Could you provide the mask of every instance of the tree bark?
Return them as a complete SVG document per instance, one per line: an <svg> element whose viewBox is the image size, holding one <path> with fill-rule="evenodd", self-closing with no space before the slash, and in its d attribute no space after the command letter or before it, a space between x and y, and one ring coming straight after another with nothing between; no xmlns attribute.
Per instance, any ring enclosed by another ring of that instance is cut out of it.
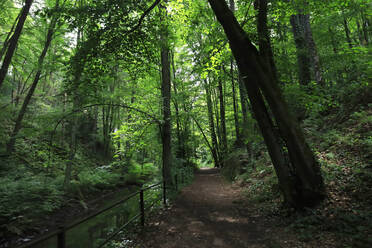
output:
<svg viewBox="0 0 372 248"><path fill-rule="evenodd" d="M225 108L224 93L224 89L221 78L219 78L218 81L219 101L220 112L221 130L221 149L222 147L221 155L222 159L225 159L226 158L227 150L227 140L226 125ZM220 162L223 167L223 164L221 160L220 158Z"/></svg>
<svg viewBox="0 0 372 248"><path fill-rule="evenodd" d="M129 164L132 157L131 144L130 140L128 138L125 143L125 148L124 157L127 164ZM130 103L132 107L135 101L135 92L134 88L133 88L131 92L131 96ZM127 122L130 123L132 122L132 116L130 111L127 118ZM135 88L137 84L135 77L133 80L133 84Z"/></svg>
<svg viewBox="0 0 372 248"><path fill-rule="evenodd" d="M236 95L236 82L234 76L234 59L231 55L230 62L230 70L232 86L233 100L234 120L235 126L236 140L234 146L239 148L244 146L244 143L240 132L240 128L238 114L238 107ZM230 6L229 6L232 12L235 12L235 2L234 0L230 0L229 2Z"/></svg>
<svg viewBox="0 0 372 248"><path fill-rule="evenodd" d="M364 41L363 33L361 28L359 20L357 18L356 22L357 26L357 30L359 42L360 45L364 46L365 42Z"/></svg>
<svg viewBox="0 0 372 248"><path fill-rule="evenodd" d="M369 44L369 31L371 31L371 27L369 22L364 13L364 11L363 10L361 14L362 18L362 27L364 40L363 45L366 46Z"/></svg>
<svg viewBox="0 0 372 248"><path fill-rule="evenodd" d="M295 179L292 175L294 174L293 170L290 165L281 143L280 138L275 128L267 109L262 95L258 87L258 83L256 77L251 77L248 79L250 82L247 91L249 96L253 112L258 124L262 134L274 167L279 182L279 186L281 190L284 197L285 201L288 205L298 205L297 201L299 193L297 188L295 186Z"/></svg>
<svg viewBox="0 0 372 248"><path fill-rule="evenodd" d="M213 108L212 104L210 86L207 84L209 83L205 80L204 82L205 84L206 98L207 102L208 116L210 131L211 138L212 144L212 156L214 161L215 167L220 167L220 163L218 153L218 148L217 150L218 145L217 138L215 130L214 117L213 112Z"/></svg>
<svg viewBox="0 0 372 248"><path fill-rule="evenodd" d="M161 135L162 139L162 148L163 174L163 178L168 185L173 185L171 170L171 156L172 158L171 149L171 108L170 104L171 96L171 84L170 63L169 56L168 33L168 28L165 23L162 25L161 40L161 63L162 71L161 69L162 81L161 85L162 105L163 116L162 133ZM164 8L162 5L162 11Z"/></svg>
<svg viewBox="0 0 372 248"><path fill-rule="evenodd" d="M304 23L307 15L302 14L298 14L290 16L290 21L292 28L292 30L296 47L297 58L298 70L298 75L299 81L301 85L308 85L311 80L310 62L310 58L307 47L304 28Z"/></svg>
<svg viewBox="0 0 372 248"><path fill-rule="evenodd" d="M280 89L269 69L264 61L262 61L257 50L245 32L239 24L233 14L229 9L224 0L208 0L218 20L223 27L229 41L231 49L236 60L241 74L248 91L253 87L256 80L258 87L263 93L275 118L277 124L288 149L290 159L296 175L296 189L298 193L292 203L297 206L311 206L321 201L324 197L324 187L319 165L312 151L306 142L300 126L288 110L288 107L282 96ZM249 76L254 77L255 80L250 81ZM250 96L251 104L253 99Z"/></svg>
<svg viewBox="0 0 372 248"><path fill-rule="evenodd" d="M21 128L22 121L32 97L39 82L45 57L53 38L58 17L54 16L51 21L48 30L43 50L38 59L38 67L34 79L25 99L23 103L20 111L16 120L14 128L10 137L10 139L7 145L7 153L10 154L13 152L16 139L17 135ZM56 5L56 9L59 5L59 1L57 0Z"/></svg>
<svg viewBox="0 0 372 248"><path fill-rule="evenodd" d="M7 74L8 70L10 64L16 47L20 36L21 35L24 24L29 12L31 6L33 2L33 0L26 0L24 5L21 11L21 13L16 27L14 33L9 41L9 43L8 48L3 61L2 66L0 70L0 89L2 85Z"/></svg>
<svg viewBox="0 0 372 248"><path fill-rule="evenodd" d="M238 85L239 85L240 98L241 108L242 108L243 122L242 127L243 125L242 131L243 141L246 145L246 147L247 153L251 155L252 156L253 154L250 148L250 145L252 142L248 140L248 128L249 124L248 113L248 100L247 91L243 82L239 73Z"/></svg>
<svg viewBox="0 0 372 248"><path fill-rule="evenodd" d="M321 86L324 86L324 82L322 73L321 69L320 60L315 42L313 38L310 22L310 16L308 13L306 16L305 14L304 26L305 38L307 45L307 46L309 53L310 60L313 76L314 79L317 84Z"/></svg>
<svg viewBox="0 0 372 248"><path fill-rule="evenodd" d="M350 35L350 30L348 26L348 23L346 17L344 17L343 22L345 34L346 40L350 49L353 48L353 47Z"/></svg>
<svg viewBox="0 0 372 248"><path fill-rule="evenodd" d="M244 142L243 144L242 138L240 133L240 129L238 113L238 109L236 93L236 84L234 76L234 62L232 58L231 59L231 66L230 70L232 87L233 106L234 114L235 131L236 135L235 147L239 147L237 148L243 147Z"/></svg>
<svg viewBox="0 0 372 248"><path fill-rule="evenodd" d="M211 95L211 100L213 108L214 108L212 113L214 113L215 117L215 122L216 126L215 127L217 138L217 144L216 148L218 155L219 161L219 165L222 166L221 162L222 158L221 148L222 146L222 137L221 132L220 117L220 113L218 91L218 87L211 87L211 79L209 79L209 91Z"/></svg>
<svg viewBox="0 0 372 248"><path fill-rule="evenodd" d="M274 60L274 57L271 45L269 31L267 24L267 11L268 0L256 0L255 4L257 9L258 9L257 24L257 28L259 44L259 52L268 65L271 71L269 72L275 77L275 81L277 81L277 72Z"/></svg>
<svg viewBox="0 0 372 248"><path fill-rule="evenodd" d="M0 61L2 60L3 56L7 49L9 44L10 38L11 37L13 33L17 23L18 23L19 18L21 14L21 11L16 18L12 26L5 39L3 43L3 46L0 52Z"/></svg>
<svg viewBox="0 0 372 248"><path fill-rule="evenodd" d="M185 159L185 151L183 137L181 127L181 123L180 116L179 112L180 112L178 100L178 93L176 79L176 72L174 60L174 54L175 53L171 52L172 67L173 75L173 89L175 97L174 97L173 101L175 109L176 120L176 124L177 144L177 150L176 155L183 160Z"/></svg>

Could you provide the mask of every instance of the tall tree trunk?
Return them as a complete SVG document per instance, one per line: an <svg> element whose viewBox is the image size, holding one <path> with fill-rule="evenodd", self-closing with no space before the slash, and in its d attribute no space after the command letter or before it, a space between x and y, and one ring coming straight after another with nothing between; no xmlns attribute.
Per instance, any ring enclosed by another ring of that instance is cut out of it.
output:
<svg viewBox="0 0 372 248"><path fill-rule="evenodd" d="M83 73L83 69L86 61L86 56L88 53L88 51L79 50L80 44L82 41L83 31L80 27L78 30L76 40L77 40L76 45L77 52L72 60L72 61L77 63L73 63L73 83L74 89L71 94L72 100L72 111L75 113L78 111L80 103L79 102L79 92L78 87ZM76 113L72 117L70 137L70 143L69 158L65 168L64 184L63 185L65 192L69 189L71 181L72 174L74 161L75 156L77 147L77 135L78 119ZM78 0L79 7L83 7L83 3L82 0ZM78 57L82 58L79 60L77 60Z"/></svg>
<svg viewBox="0 0 372 248"><path fill-rule="evenodd" d="M307 47L305 35L304 26L306 15L302 14L299 14L290 16L290 21L292 28L292 30L296 47L297 57L298 71L298 75L299 81L301 85L307 85L311 82L310 58Z"/></svg>
<svg viewBox="0 0 372 248"><path fill-rule="evenodd" d="M66 131L66 122L64 119L61 124L61 133L60 146L63 147L64 147ZM67 101L68 97L67 99L67 94L68 93L64 92L62 97L64 98L62 99L63 105L63 111L62 109L63 116L64 116L66 112Z"/></svg>
<svg viewBox="0 0 372 248"><path fill-rule="evenodd" d="M249 124L248 113L248 100L247 91L243 82L240 75L239 73L238 86L239 84L240 100L242 110L243 120L243 125L242 131L243 141L246 145L246 149L248 154L253 155L253 152L250 147L251 141L247 140L248 138L248 128Z"/></svg>
<svg viewBox="0 0 372 248"><path fill-rule="evenodd" d="M162 105L163 114L162 135L161 133L162 141L162 149L163 171L163 177L165 181L168 185L173 184L171 170L172 170L171 157L172 157L171 150L171 108L170 104L171 98L171 81L169 52L168 35L168 29L167 25L163 23L162 25L161 40L161 63L162 71L161 69L162 81L161 85ZM165 7L161 6L161 10L165 12ZM165 13L163 13L163 18L166 18Z"/></svg>
<svg viewBox="0 0 372 248"><path fill-rule="evenodd" d="M291 24L297 51L297 56L299 71L299 77L301 85L306 85L310 82L312 77L316 81L318 85L324 85L321 69L319 57L315 43L313 37L310 22L310 14L304 14L302 10L300 9L298 14L290 16L290 20Z"/></svg>
<svg viewBox="0 0 372 248"><path fill-rule="evenodd" d="M32 97L39 82L45 57L47 53L49 47L52 41L55 30L56 24L59 16L54 16L51 21L49 26L44 45L44 47L38 59L38 65L36 73L34 79L25 99L23 103L20 111L16 120L14 128L9 141L7 144L7 153L10 154L12 153L16 140L17 135L21 128L22 121ZM57 0L55 8L59 7L59 0Z"/></svg>
<svg viewBox="0 0 372 248"><path fill-rule="evenodd" d="M240 131L240 128L238 114L238 106L236 98L236 85L234 75L234 59L231 55L230 62L230 70L232 86L233 100L234 119L235 127L236 139L235 143L235 147L243 147L244 144L242 138ZM233 0L231 0L229 1L230 5L231 6L229 6L232 12L235 12L235 1Z"/></svg>
<svg viewBox="0 0 372 248"><path fill-rule="evenodd" d="M222 147L221 155L222 159L226 159L227 151L227 138L226 125L225 108L224 93L224 89L221 78L219 78L218 81L219 101L220 110L221 130L221 149ZM223 166L223 162L221 165Z"/></svg>
<svg viewBox="0 0 372 248"><path fill-rule="evenodd" d="M110 154L110 144L111 142L110 135L112 127L112 123L113 109L112 102L111 100L107 106L102 106L102 125L103 145L103 153L106 158L108 158Z"/></svg>
<svg viewBox="0 0 372 248"><path fill-rule="evenodd" d="M350 35L350 30L348 26L348 23L346 17L344 17L343 22L345 34L346 40L348 44L349 48L353 48L353 47Z"/></svg>
<svg viewBox="0 0 372 248"><path fill-rule="evenodd" d="M321 86L324 86L324 82L322 73L321 69L320 60L315 42L313 38L310 22L310 16L308 13L305 17L304 24L305 38L307 45L307 46L309 53L310 60L313 76L314 79L317 84Z"/></svg>
<svg viewBox="0 0 372 248"><path fill-rule="evenodd" d="M171 52L172 70L173 74L173 78L172 83L173 81L173 86L174 96L173 101L175 109L176 120L176 124L177 144L177 151L176 153L178 158L181 158L183 161L185 158L185 152L184 143L182 135L181 123L180 116L179 112L180 112L179 108L178 97L178 93L176 79L176 72L174 58L174 54L172 50Z"/></svg>
<svg viewBox="0 0 372 248"><path fill-rule="evenodd" d="M217 136L217 144L216 149L218 154L219 162L219 166L222 166L222 162L221 161L223 158L221 150L222 144L221 126L220 123L220 112L219 104L218 89L214 88L216 87L211 87L211 81L209 78L209 90L211 94L211 100L213 108L214 108L212 113L216 114L215 115L215 124L216 124L215 128Z"/></svg>
<svg viewBox="0 0 372 248"><path fill-rule="evenodd" d="M235 129L236 139L235 143L235 147L239 147L237 148L243 147L243 143L242 138L240 133L240 129L238 113L238 107L236 93L236 85L234 75L234 62L232 58L231 57L230 66L230 72L231 76L232 90L234 117Z"/></svg>
<svg viewBox="0 0 372 248"><path fill-rule="evenodd" d="M0 89L2 85L7 74L8 70L10 64L16 47L20 36L22 32L23 27L33 1L34 0L26 0L24 5L21 11L17 25L15 29L14 33L9 41L8 48L3 61L2 66L0 70Z"/></svg>
<svg viewBox="0 0 372 248"><path fill-rule="evenodd" d="M9 44L10 38L12 35L16 26L16 25L18 22L21 12L20 12L16 18L12 26L5 39L3 43L3 46L0 52L0 61L2 60L3 56L7 49Z"/></svg>
<svg viewBox="0 0 372 248"><path fill-rule="evenodd" d="M66 164L64 179L64 183L63 186L66 191L70 188L71 179L72 175L74 160L76 152L77 146L77 134L78 118L74 115L73 114L72 121L72 122L70 134L70 145L69 150L70 148L68 160ZM77 110L78 102L77 96L75 94L73 97L73 111Z"/></svg>
<svg viewBox="0 0 372 248"><path fill-rule="evenodd" d="M371 32L371 27L368 20L365 15L363 10L361 14L362 18L362 24L363 36L364 40L363 45L367 46L369 43L369 36L368 32Z"/></svg>
<svg viewBox="0 0 372 248"><path fill-rule="evenodd" d="M362 30L360 24L359 20L358 19L356 20L357 28L358 37L360 45L364 46L365 44Z"/></svg>
<svg viewBox="0 0 372 248"><path fill-rule="evenodd" d="M131 144L129 140L127 139L125 143L125 160L128 165L130 161L132 156L131 148ZM132 89L130 102L132 106L135 102L135 92L134 88L136 87L137 83L136 84L136 80L134 77L133 81L133 85L136 86ZM132 122L132 116L129 112L127 119L127 122L130 123Z"/></svg>
<svg viewBox="0 0 372 248"><path fill-rule="evenodd" d="M204 81L205 87L206 95L208 114L208 118L209 122L210 132L212 144L212 156L214 161L215 167L220 167L220 164L218 152L217 148L218 146L217 138L215 128L214 119L212 102L211 95L210 87L207 81L206 80Z"/></svg>
<svg viewBox="0 0 372 248"><path fill-rule="evenodd" d="M270 156L279 181L279 186L283 194L285 201L289 205L297 205L296 201L298 197L299 193L295 186L295 178L291 175L293 175L293 170L290 165L281 143L280 138L276 130L269 114L266 107L263 97L257 85L258 85L257 79L251 76L248 80L250 81L249 85L247 88L248 95L250 99L252 110L256 119L262 134Z"/></svg>
<svg viewBox="0 0 372 248"><path fill-rule="evenodd" d="M271 45L269 31L267 24L267 11L268 0L256 0L255 4L257 9L258 9L257 24L257 28L259 43L259 52L262 57L266 62L271 71L270 72L275 78L276 82L278 80L277 77L277 71L275 66L274 57Z"/></svg>
<svg viewBox="0 0 372 248"><path fill-rule="evenodd" d="M186 114L182 120L181 123L184 125L181 129L182 133L181 134L183 150L184 155L183 156L186 160L187 158L187 163L190 163L189 158L193 157L192 156L189 144L189 139L191 135L190 128L190 124L192 117L189 113L191 112L192 106L193 105L187 105L189 104L187 100L184 95L181 96L183 96L181 101L182 107L183 110ZM180 84L181 90L182 92L186 92L186 90L184 84Z"/></svg>
<svg viewBox="0 0 372 248"><path fill-rule="evenodd" d="M329 26L328 29L329 35L330 33L331 43L332 49L335 55L339 54L338 53L338 46L337 42L334 37L334 33L332 29L331 30L331 26Z"/></svg>
<svg viewBox="0 0 372 248"><path fill-rule="evenodd" d="M288 107L282 96L281 91L276 82L274 76L270 74L270 70L265 62L262 61L257 50L250 40L248 36L239 24L233 14L229 9L224 0L209 0L216 17L223 27L229 41L231 49L236 60L241 74L248 91L255 86L256 81L263 93L275 118L277 124L288 149L290 159L294 168L296 183L296 189L298 194L293 200L292 204L299 206L311 206L321 201L324 197L324 187L319 165L312 151L306 142L300 126L288 110ZM255 80L249 80L249 76L254 77ZM254 99L250 96L251 104Z"/></svg>

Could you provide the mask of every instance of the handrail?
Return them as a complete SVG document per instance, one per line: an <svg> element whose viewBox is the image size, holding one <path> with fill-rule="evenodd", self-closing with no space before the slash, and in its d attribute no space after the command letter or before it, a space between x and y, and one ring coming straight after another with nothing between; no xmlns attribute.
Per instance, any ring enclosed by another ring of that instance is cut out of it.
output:
<svg viewBox="0 0 372 248"><path fill-rule="evenodd" d="M161 182L148 186L137 191L129 195L125 198L105 208L99 210L82 218L67 225L62 226L58 229L50 232L44 235L37 239L16 247L17 248L30 248L34 245L38 244L51 238L57 235L57 248L66 248L65 235L66 231L84 222L93 218L98 215L111 209L127 201L135 196L140 195L140 213L139 213L133 217L121 227L107 238L102 244L100 244L98 248L102 247L104 245L108 242L119 233L119 232L136 219L141 216L141 225L144 226L145 210L153 206L154 206L155 202L150 206L146 208L144 206L144 191L157 187L161 185L163 186L163 204L166 205L166 186L165 181L161 181ZM175 180L177 184L177 179ZM177 178L176 174L175 178Z"/></svg>

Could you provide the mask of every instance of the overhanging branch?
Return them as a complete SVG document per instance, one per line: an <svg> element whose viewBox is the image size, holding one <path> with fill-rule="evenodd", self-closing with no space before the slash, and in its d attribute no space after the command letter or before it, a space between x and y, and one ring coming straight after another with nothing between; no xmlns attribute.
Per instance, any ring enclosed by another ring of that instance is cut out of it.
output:
<svg viewBox="0 0 372 248"><path fill-rule="evenodd" d="M147 9L146 9L139 19L138 23L132 28L126 32L124 33L128 34L133 32L138 29L141 25L146 16L161 2L161 0L157 0Z"/></svg>

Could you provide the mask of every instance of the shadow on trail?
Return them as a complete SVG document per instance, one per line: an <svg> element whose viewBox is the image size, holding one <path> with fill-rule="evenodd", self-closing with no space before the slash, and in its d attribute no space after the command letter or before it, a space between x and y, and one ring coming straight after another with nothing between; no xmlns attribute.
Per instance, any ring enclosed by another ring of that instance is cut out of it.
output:
<svg viewBox="0 0 372 248"><path fill-rule="evenodd" d="M162 215L159 219L154 221L143 234L140 247L173 248L182 248L190 247L195 248L218 247L230 248L245 247L267 247L267 226L261 223L257 216L243 216L239 213L238 204L234 203L239 197L240 189L234 188L222 179L217 168L210 169L202 169L196 172L194 182L183 189L171 208Z"/></svg>

